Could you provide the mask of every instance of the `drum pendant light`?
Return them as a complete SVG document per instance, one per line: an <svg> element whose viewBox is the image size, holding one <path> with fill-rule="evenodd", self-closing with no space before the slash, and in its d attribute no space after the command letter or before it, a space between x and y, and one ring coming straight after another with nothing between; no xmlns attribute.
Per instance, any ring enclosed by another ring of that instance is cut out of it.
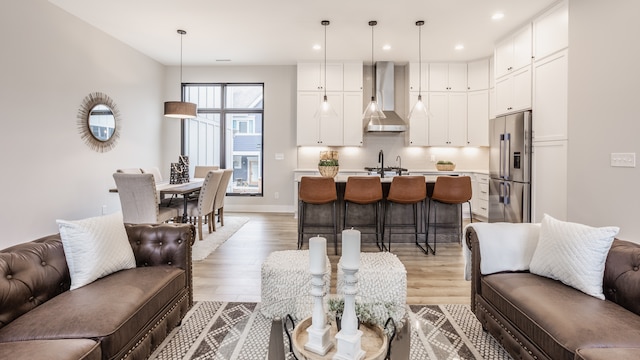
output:
<svg viewBox="0 0 640 360"><path fill-rule="evenodd" d="M327 84L326 80L327 76L327 72L326 68L327 64L327 50L326 46L327 42L326 39L327 27L331 22L327 20L322 20L321 23L324 27L324 56L323 73L324 71L323 88L324 92L323 96L323 100L314 116L317 119L326 121L338 118L338 115L328 101L326 92Z"/></svg>
<svg viewBox="0 0 640 360"><path fill-rule="evenodd" d="M421 42L422 44L421 35L421 29L425 22L421 20L416 22L416 26L418 26L419 30L419 82L418 80L419 85L418 98L416 103L412 108L409 114L409 119L414 120L421 119L428 120L428 111L425 105L422 100L421 88L422 78L422 57Z"/></svg>
<svg viewBox="0 0 640 360"><path fill-rule="evenodd" d="M377 24L377 21L369 21L369 26L371 26L372 40L372 54L371 58L372 58L371 64L372 68L372 92L371 101L365 110L363 115L363 119L370 123L376 124L380 119L386 118L375 99L376 89L375 90L376 85L374 77L375 72L374 51L374 28Z"/></svg>
<svg viewBox="0 0 640 360"><path fill-rule="evenodd" d="M179 101L168 101L164 103L164 117L184 119L189 118L195 118L197 115L197 105L194 103ZM186 33L186 31L178 29L177 32L180 36L180 83L182 86L182 41L183 37Z"/></svg>

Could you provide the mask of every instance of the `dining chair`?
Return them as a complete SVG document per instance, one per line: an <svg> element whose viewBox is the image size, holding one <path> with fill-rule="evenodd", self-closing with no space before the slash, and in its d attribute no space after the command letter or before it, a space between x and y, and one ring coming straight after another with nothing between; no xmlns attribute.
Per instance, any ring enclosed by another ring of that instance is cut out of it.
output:
<svg viewBox="0 0 640 360"><path fill-rule="evenodd" d="M206 166L196 165L194 171L194 178L205 178L205 177L209 171L214 170L219 170L219 166Z"/></svg>
<svg viewBox="0 0 640 360"><path fill-rule="evenodd" d="M229 184L231 178L233 174L233 169L223 169L223 173L222 178L218 186L214 201L213 210L214 214L217 213L218 217L218 222L220 222L220 226L224 226L224 203L226 196L227 188ZM214 222L212 220L213 232L216 228L215 214L213 217Z"/></svg>
<svg viewBox="0 0 640 360"><path fill-rule="evenodd" d="M159 198L154 179L152 174L138 174L114 173L113 176L117 188L123 214L124 222L133 224L150 223L156 224L165 222L178 217L178 204L171 206L159 205Z"/></svg>
<svg viewBox="0 0 640 360"><path fill-rule="evenodd" d="M197 223L199 236L199 240L203 240L203 217L208 224L208 229L209 233L213 233L214 215L213 207L215 198L219 185L224 173L222 170L213 170L206 173L198 198L194 201L189 201L187 204L186 216L193 217L197 217ZM184 207L178 208L178 213L181 217L184 213Z"/></svg>
<svg viewBox="0 0 640 360"><path fill-rule="evenodd" d="M141 174L143 173L142 169L138 168L122 168L116 170L117 173L134 174Z"/></svg>
<svg viewBox="0 0 640 360"><path fill-rule="evenodd" d="M148 168L143 168L141 169L142 173L148 173L153 175L156 183L162 182L163 180L161 173L158 167L150 167Z"/></svg>
<svg viewBox="0 0 640 360"><path fill-rule="evenodd" d="M472 197L472 186L470 176L438 176L436 180L432 194L430 198L431 202L427 216L427 228L424 248L418 244L424 251L431 251L435 256L437 241L437 203L450 204L454 204L458 206L460 210L459 215L459 241L462 245L462 204L468 203L472 220L471 204L470 201ZM434 226L433 247L429 245L428 241L429 229L431 220L430 217L432 206L434 209Z"/></svg>

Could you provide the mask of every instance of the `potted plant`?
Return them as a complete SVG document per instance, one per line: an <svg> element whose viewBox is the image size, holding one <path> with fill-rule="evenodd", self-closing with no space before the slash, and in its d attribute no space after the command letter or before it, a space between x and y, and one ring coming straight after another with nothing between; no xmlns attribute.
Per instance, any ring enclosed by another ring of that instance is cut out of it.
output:
<svg viewBox="0 0 640 360"><path fill-rule="evenodd" d="M326 151L320 151L320 155L319 159L318 167L320 174L324 177L334 177L338 174L339 166L338 162L339 156L338 151L332 150Z"/></svg>
<svg viewBox="0 0 640 360"><path fill-rule="evenodd" d="M439 161L436 163L436 167L438 171L453 171L455 168L455 163L454 163L450 161Z"/></svg>

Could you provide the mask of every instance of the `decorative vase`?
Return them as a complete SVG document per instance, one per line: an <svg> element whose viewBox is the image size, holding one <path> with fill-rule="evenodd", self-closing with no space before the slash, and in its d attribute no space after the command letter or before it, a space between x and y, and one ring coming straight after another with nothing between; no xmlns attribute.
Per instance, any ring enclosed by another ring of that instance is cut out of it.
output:
<svg viewBox="0 0 640 360"><path fill-rule="evenodd" d="M334 177L338 174L339 166L318 166L319 171L322 176L325 177Z"/></svg>

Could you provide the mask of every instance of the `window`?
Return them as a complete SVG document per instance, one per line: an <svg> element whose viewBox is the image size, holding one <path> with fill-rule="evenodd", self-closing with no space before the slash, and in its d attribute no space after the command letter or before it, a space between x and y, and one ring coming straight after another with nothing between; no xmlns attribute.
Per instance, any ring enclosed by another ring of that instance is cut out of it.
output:
<svg viewBox="0 0 640 360"><path fill-rule="evenodd" d="M183 153L189 156L191 172L196 165L217 165L221 168L233 169L233 175L226 192L230 195L241 195L262 196L263 148L263 84L214 83L216 84L183 84L184 100L196 103L198 108L198 118L184 120L182 144Z"/></svg>

